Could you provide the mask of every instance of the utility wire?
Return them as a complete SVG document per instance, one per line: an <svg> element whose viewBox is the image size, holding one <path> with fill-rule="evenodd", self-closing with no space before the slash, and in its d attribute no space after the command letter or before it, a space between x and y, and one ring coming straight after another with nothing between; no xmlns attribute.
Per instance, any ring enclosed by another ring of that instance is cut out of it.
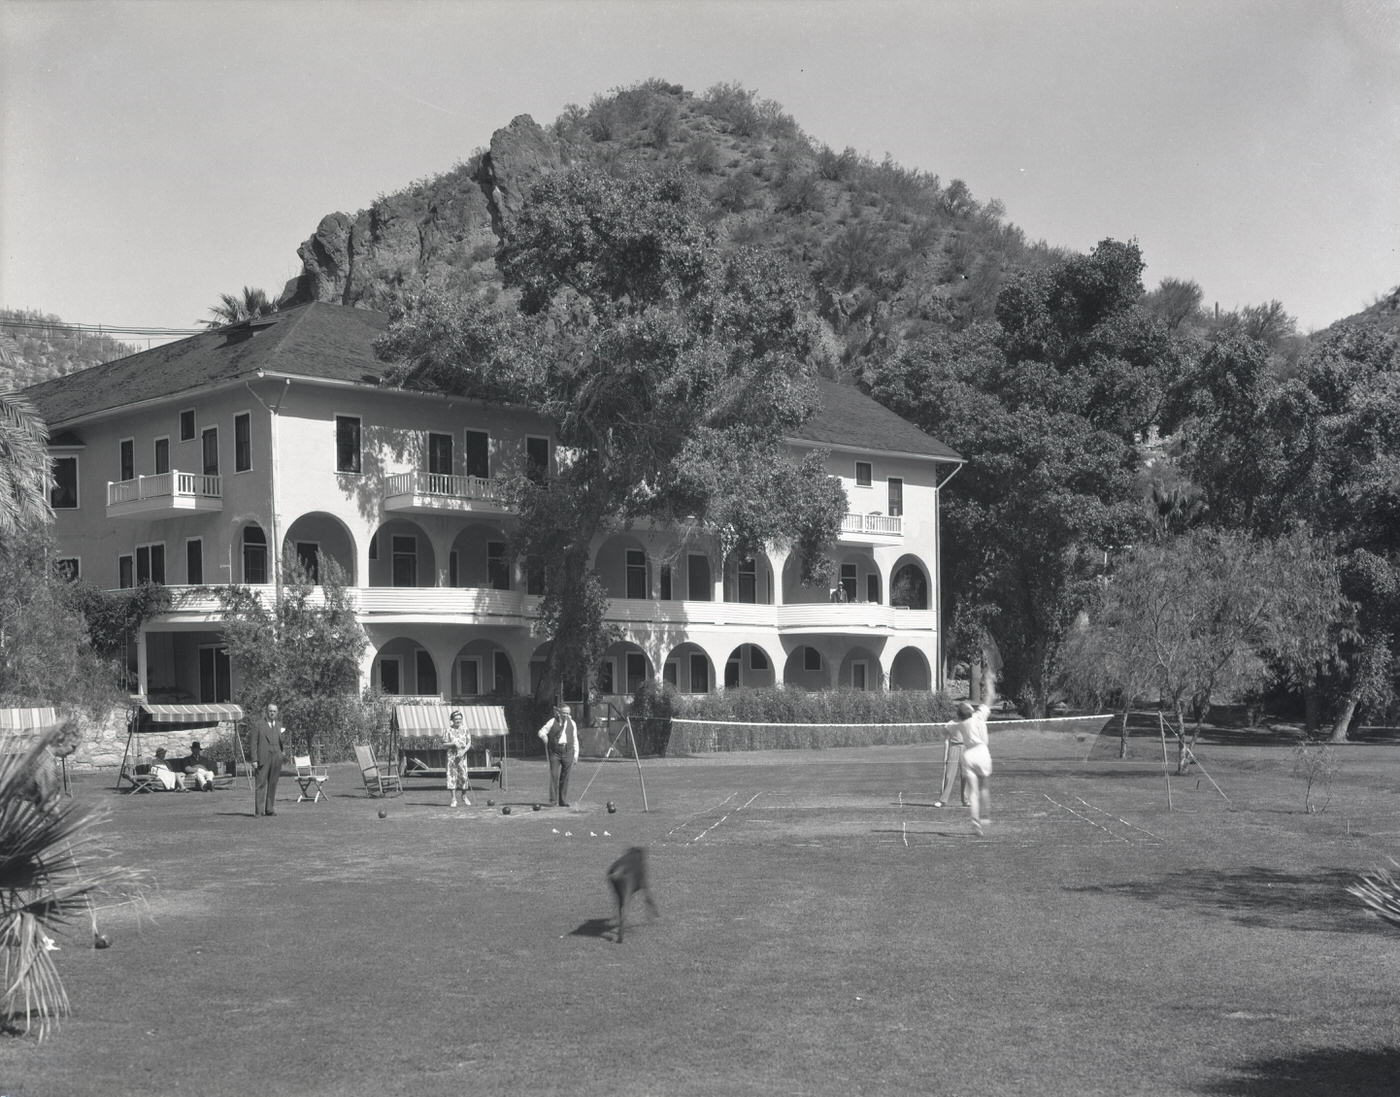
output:
<svg viewBox="0 0 1400 1097"><path fill-rule="evenodd" d="M180 328L71 323L65 321L0 317L0 327L22 330L53 331L112 336L169 337L202 334L210 330L204 327Z"/></svg>

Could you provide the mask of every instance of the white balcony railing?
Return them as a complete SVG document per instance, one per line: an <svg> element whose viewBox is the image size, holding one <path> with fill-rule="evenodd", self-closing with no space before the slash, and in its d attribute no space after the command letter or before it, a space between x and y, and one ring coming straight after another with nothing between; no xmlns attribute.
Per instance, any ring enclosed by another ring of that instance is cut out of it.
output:
<svg viewBox="0 0 1400 1097"><path fill-rule="evenodd" d="M853 535L897 539L903 536L903 516L890 516L878 513L858 514L849 512L843 520L841 530L842 535Z"/></svg>
<svg viewBox="0 0 1400 1097"><path fill-rule="evenodd" d="M107 483L107 507L113 516L128 514L157 515L162 512L199 510L208 511L222 509L221 476L172 470L166 473L138 476L133 479Z"/></svg>
<svg viewBox="0 0 1400 1097"><path fill-rule="evenodd" d="M462 476L414 470L390 475L386 478L386 494L385 505L387 509L471 509L474 504L490 504L494 507L504 507L502 494L497 483L489 478L474 476Z"/></svg>
<svg viewBox="0 0 1400 1097"><path fill-rule="evenodd" d="M708 601L672 601L612 599L607 614L608 619L633 630L715 628L749 631L775 629L782 634L827 634L870 635L938 630L935 610L918 610L868 603L812 603L779 605ZM539 598L516 591L503 591L481 588L359 587L348 590L350 603L361 615L383 622L397 621L406 624L468 619L491 620L504 625L529 625L538 614ZM172 616L207 620L216 619L222 614L213 587L172 586ZM269 601L276 595L271 584L250 587ZM319 590L312 595L312 604L321 604Z"/></svg>

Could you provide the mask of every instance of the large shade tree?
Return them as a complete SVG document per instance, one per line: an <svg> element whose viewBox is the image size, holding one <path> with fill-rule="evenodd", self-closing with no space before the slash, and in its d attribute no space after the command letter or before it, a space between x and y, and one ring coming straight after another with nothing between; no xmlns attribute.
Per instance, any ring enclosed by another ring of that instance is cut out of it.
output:
<svg viewBox="0 0 1400 1097"><path fill-rule="evenodd" d="M610 530L641 521L698 530L717 539L722 552L753 553L766 543L791 544L809 581L823 580L846 501L838 483L825 473L819 455L794 464L782 443L813 411L822 345L805 292L775 260L754 251L721 251L695 184L680 174L639 174L623 180L580 167L548 176L537 185L508 229L497 259L512 297L505 306L429 293L396 307L379 352L400 364L401 384L506 402L531 410L552 424L558 443L557 465L548 479L522 467L509 485L519 519L515 551L538 562L544 577L541 630L550 642L548 688L590 681L608 638L604 589L589 567L590 546Z"/></svg>
<svg viewBox="0 0 1400 1097"><path fill-rule="evenodd" d="M1181 350L1161 318L1140 306L1142 261L1138 246L1105 239L1091 253L1015 279L998 296L996 323L912 340L866 372L873 396L968 455L968 463L944 496L945 574L954 601L947 616L970 638L984 631L995 640L1004 661L1006 689L1029 713L1045 712L1063 642L1074 619L1090 599L1108 551L1144 535L1144 514L1136 474L1143 464L1141 442L1161 416L1167 394L1181 370Z"/></svg>
<svg viewBox="0 0 1400 1097"><path fill-rule="evenodd" d="M1394 338L1349 325L1339 325L1315 343L1296 365L1282 368L1262 343L1240 332L1226 332L1209 347L1181 390L1185 471L1202 490L1211 522L1269 537L1301 524L1333 547L1352 614L1338 643L1338 667L1321 679L1329 688L1334 739L1342 740L1359 707L1383 708L1396 694L1396 655L1400 615L1400 346Z"/></svg>

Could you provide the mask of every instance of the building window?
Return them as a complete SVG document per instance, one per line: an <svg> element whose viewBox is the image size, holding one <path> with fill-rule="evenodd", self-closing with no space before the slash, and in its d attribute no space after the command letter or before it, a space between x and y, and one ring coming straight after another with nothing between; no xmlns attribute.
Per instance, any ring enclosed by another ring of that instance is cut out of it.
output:
<svg viewBox="0 0 1400 1097"><path fill-rule="evenodd" d="M54 480L50 495L50 502L53 509L76 509L79 505L78 478L78 458L74 456L63 456L54 459L52 466Z"/></svg>
<svg viewBox="0 0 1400 1097"><path fill-rule="evenodd" d="M298 561L313 585L319 584L319 543L297 541L295 547Z"/></svg>
<svg viewBox="0 0 1400 1097"><path fill-rule="evenodd" d="M731 657L726 661L724 675L724 685L726 689L737 688L740 684L740 660L737 655Z"/></svg>
<svg viewBox="0 0 1400 1097"><path fill-rule="evenodd" d="M662 564L659 570L659 587L658 596L660 600L667 601L672 600L672 568L670 564Z"/></svg>
<svg viewBox="0 0 1400 1097"><path fill-rule="evenodd" d="M459 696L477 696L481 694L481 661L477 658L462 658L458 664Z"/></svg>
<svg viewBox="0 0 1400 1097"><path fill-rule="evenodd" d="M645 552L640 550L634 550L628 549L625 557L626 577L626 597L630 599L645 599L647 595L647 573Z"/></svg>
<svg viewBox="0 0 1400 1097"><path fill-rule="evenodd" d="M134 439L122 439L119 444L119 481L128 481L135 478L134 461Z"/></svg>
<svg viewBox="0 0 1400 1097"><path fill-rule="evenodd" d="M863 691L867 689L867 664L863 661L858 661L853 663L851 668L852 676L852 688Z"/></svg>
<svg viewBox="0 0 1400 1097"><path fill-rule="evenodd" d="M855 484L859 487L870 487L872 484L872 466L870 462L857 461L855 464Z"/></svg>
<svg viewBox="0 0 1400 1097"><path fill-rule="evenodd" d="M487 549L487 571L489 584L492 589L503 590L510 590L510 568L506 553L506 544L499 542L488 542Z"/></svg>
<svg viewBox="0 0 1400 1097"><path fill-rule="evenodd" d="M196 425L195 412L192 408L181 412L179 418L179 436L181 441L193 441L196 435Z"/></svg>
<svg viewBox="0 0 1400 1097"><path fill-rule="evenodd" d="M690 671L690 693L706 693L710 691L708 658L702 654L692 654L689 661Z"/></svg>
<svg viewBox="0 0 1400 1097"><path fill-rule="evenodd" d="M246 472L252 468L251 455L251 422L249 413L243 413L236 416L234 420L235 436L235 472Z"/></svg>
<svg viewBox="0 0 1400 1097"><path fill-rule="evenodd" d="M81 572L79 558L60 558L55 561L55 573L59 578L71 582L76 582L80 577Z"/></svg>
<svg viewBox="0 0 1400 1097"><path fill-rule="evenodd" d="M159 438L154 441L154 471L158 476L170 472L169 449L169 438Z"/></svg>
<svg viewBox="0 0 1400 1097"><path fill-rule="evenodd" d="M509 659L505 653L497 651L494 655L494 679L493 692L500 696L511 696L514 692L514 683L513 672Z"/></svg>
<svg viewBox="0 0 1400 1097"><path fill-rule="evenodd" d="M137 546L135 556L137 584L146 583L165 584L165 568L164 545L160 543Z"/></svg>
<svg viewBox="0 0 1400 1097"><path fill-rule="evenodd" d="M460 586L459 553L455 550L449 551L448 566L448 586L454 588Z"/></svg>
<svg viewBox="0 0 1400 1097"><path fill-rule="evenodd" d="M890 477L888 481L888 501L887 514L892 517L900 517L903 513L903 479Z"/></svg>
<svg viewBox="0 0 1400 1097"><path fill-rule="evenodd" d="M757 573L756 562L752 557L738 560L737 575L737 602L747 604L755 604L757 600Z"/></svg>
<svg viewBox="0 0 1400 1097"><path fill-rule="evenodd" d="M598 683L598 691L601 695L610 696L616 694L616 683L615 660L608 658L601 661L599 668Z"/></svg>
<svg viewBox="0 0 1400 1097"><path fill-rule="evenodd" d="M357 417L335 416L336 442L336 468L337 472L354 473L361 473L361 420Z"/></svg>
<svg viewBox="0 0 1400 1097"><path fill-rule="evenodd" d="M874 572L867 574L866 591L866 601L873 604L880 604L881 600L880 595L880 590L879 575Z"/></svg>
<svg viewBox="0 0 1400 1097"><path fill-rule="evenodd" d="M379 660L378 682L381 693L388 695L399 695L402 691L402 663L400 657L392 656L381 656Z"/></svg>
<svg viewBox="0 0 1400 1097"><path fill-rule="evenodd" d="M395 587L417 587L417 546L416 537L411 535L394 535L391 539L391 585Z"/></svg>
<svg viewBox="0 0 1400 1097"><path fill-rule="evenodd" d="M543 484L548 479L549 469L549 439L544 437L526 436L526 477L535 484Z"/></svg>
<svg viewBox="0 0 1400 1097"><path fill-rule="evenodd" d="M202 457L203 465L202 470L204 475L218 475L219 471L218 435L217 427L205 428L202 434Z"/></svg>
<svg viewBox="0 0 1400 1097"><path fill-rule="evenodd" d="M267 563L268 565L266 538L259 526L249 526L244 530L242 547L243 569L243 581L248 584L262 584L268 581Z"/></svg>
<svg viewBox="0 0 1400 1097"><path fill-rule="evenodd" d="M662 676L664 682L674 687L678 687L678 664L674 659L664 663Z"/></svg>
<svg viewBox="0 0 1400 1097"><path fill-rule="evenodd" d="M822 669L822 659L819 651L813 647L809 646L805 646L803 650L803 665L804 671L813 672L820 672Z"/></svg>
<svg viewBox="0 0 1400 1097"><path fill-rule="evenodd" d="M840 585L847 601L853 602L857 600L857 565L853 563L843 563L840 567Z"/></svg>
<svg viewBox="0 0 1400 1097"><path fill-rule="evenodd" d="M202 562L202 539L189 539L186 544L187 584L192 585L202 585L204 582Z"/></svg>
<svg viewBox="0 0 1400 1097"><path fill-rule="evenodd" d="M201 703L213 703L226 702L231 699L231 679L229 655L226 647L209 645L199 647L200 694L199 699Z"/></svg>
<svg viewBox="0 0 1400 1097"><path fill-rule="evenodd" d="M118 564L118 581L120 589L129 589L134 587L134 560L130 554L119 555Z"/></svg>
<svg viewBox="0 0 1400 1097"><path fill-rule="evenodd" d="M688 599L695 601L710 601L713 597L713 585L710 574L709 559L703 555L690 554L687 559L688 589Z"/></svg>
<svg viewBox="0 0 1400 1097"><path fill-rule="evenodd" d="M418 649L415 653L416 692L420 695L432 695L439 693L436 668L430 653L422 649Z"/></svg>
<svg viewBox="0 0 1400 1097"><path fill-rule="evenodd" d="M487 432L467 429L465 435L466 476L488 479L490 474L489 461L489 436Z"/></svg>
<svg viewBox="0 0 1400 1097"><path fill-rule="evenodd" d="M451 476L453 472L453 435L442 433L428 433L428 473L432 475Z"/></svg>
<svg viewBox="0 0 1400 1097"><path fill-rule="evenodd" d="M647 663L645 655L637 652L631 652L626 654L626 689L629 695L634 694L643 685L647 678Z"/></svg>
<svg viewBox="0 0 1400 1097"><path fill-rule="evenodd" d="M750 669L757 671L765 671L769 669L769 661L765 652L760 648L755 645L749 645L748 648Z"/></svg>

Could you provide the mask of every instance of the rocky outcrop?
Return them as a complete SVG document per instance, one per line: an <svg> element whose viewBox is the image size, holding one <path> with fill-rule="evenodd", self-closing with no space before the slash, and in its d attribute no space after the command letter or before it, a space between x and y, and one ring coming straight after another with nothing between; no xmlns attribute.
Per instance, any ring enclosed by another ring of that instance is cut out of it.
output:
<svg viewBox="0 0 1400 1097"><path fill-rule="evenodd" d="M489 151L445 174L383 198L352 216L338 211L323 218L313 235L297 249L303 272L286 286L279 302L284 306L314 301L384 308L398 292L419 285L454 285L469 277L475 284L500 280L491 261L505 226L516 213L533 182L566 163L558 143L525 114L493 134Z"/></svg>

